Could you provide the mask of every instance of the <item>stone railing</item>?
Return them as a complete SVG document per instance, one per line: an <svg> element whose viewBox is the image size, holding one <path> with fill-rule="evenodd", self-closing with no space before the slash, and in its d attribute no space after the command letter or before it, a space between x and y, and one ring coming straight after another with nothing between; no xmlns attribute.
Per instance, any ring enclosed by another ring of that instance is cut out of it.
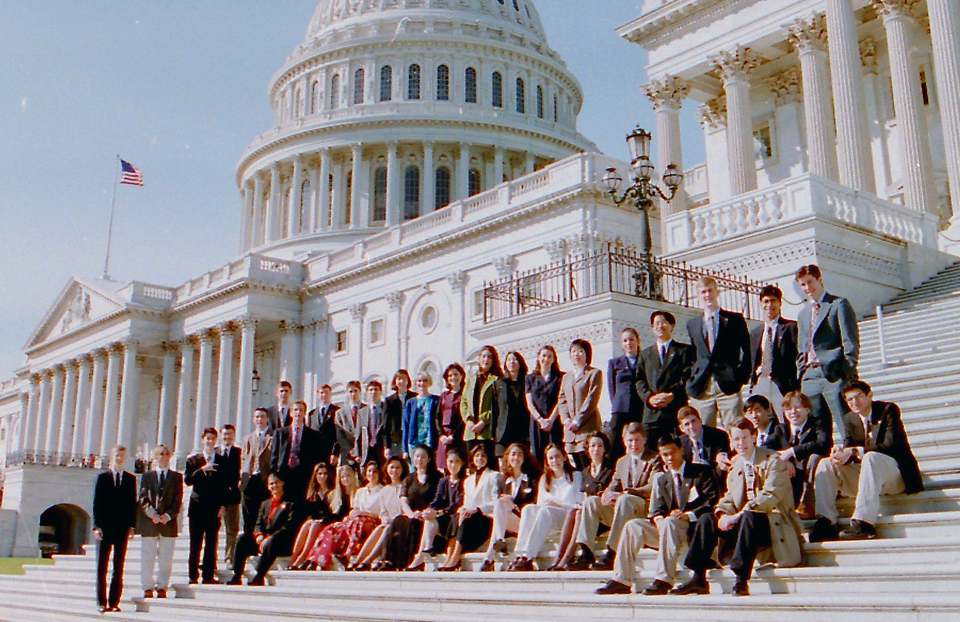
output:
<svg viewBox="0 0 960 622"><path fill-rule="evenodd" d="M703 205L709 201L709 185L707 168L706 163L683 172L683 188L687 194L689 204L694 205Z"/></svg>
<svg viewBox="0 0 960 622"><path fill-rule="evenodd" d="M917 212L867 193L861 193L815 175L806 174L721 202L675 214L664 219L665 252L673 253L721 242L728 242L741 236L766 230L808 218L817 217L853 225L908 242L936 247L937 241L937 223L934 215Z"/></svg>
<svg viewBox="0 0 960 622"><path fill-rule="evenodd" d="M220 287L230 282L244 278L250 278L273 282L286 282L292 285L299 285L302 277L302 267L300 263L265 257L254 254L250 254L191 280L177 288L175 299L177 303L202 295L207 292Z"/></svg>

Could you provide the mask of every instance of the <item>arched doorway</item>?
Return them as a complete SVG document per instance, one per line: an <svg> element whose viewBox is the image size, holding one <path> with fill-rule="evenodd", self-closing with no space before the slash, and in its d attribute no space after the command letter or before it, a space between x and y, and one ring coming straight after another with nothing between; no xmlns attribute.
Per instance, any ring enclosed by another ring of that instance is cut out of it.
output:
<svg viewBox="0 0 960 622"><path fill-rule="evenodd" d="M89 528L89 515L82 509L77 506L69 504L58 504L47 509L40 515L38 544L44 557L49 557L53 554L82 554L82 546L86 543Z"/></svg>

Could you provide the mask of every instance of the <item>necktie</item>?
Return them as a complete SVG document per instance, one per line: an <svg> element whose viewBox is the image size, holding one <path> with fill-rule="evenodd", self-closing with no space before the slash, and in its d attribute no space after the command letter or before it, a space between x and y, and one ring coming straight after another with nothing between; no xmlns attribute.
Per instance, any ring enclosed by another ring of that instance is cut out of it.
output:
<svg viewBox="0 0 960 622"><path fill-rule="evenodd" d="M814 344L814 334L817 324L820 307L821 306L819 302L814 301L811 305L811 320L809 333L807 361L808 365L817 362L817 357Z"/></svg>
<svg viewBox="0 0 960 622"><path fill-rule="evenodd" d="M377 406L371 406L370 415L368 422L368 445L372 448L375 444L379 415Z"/></svg>
<svg viewBox="0 0 960 622"><path fill-rule="evenodd" d="M682 498L682 491L683 491L681 474L678 472L674 472L674 477L675 497L677 509L682 510L684 505L684 501Z"/></svg>
<svg viewBox="0 0 960 622"><path fill-rule="evenodd" d="M659 347L659 357L661 365L664 363L666 356L667 346L664 344Z"/></svg>
<svg viewBox="0 0 960 622"><path fill-rule="evenodd" d="M800 429L796 429L794 432L791 445L791 446L796 447L799 443L801 431Z"/></svg>
<svg viewBox="0 0 960 622"><path fill-rule="evenodd" d="M755 498L756 494L755 486L756 482L754 467L752 463L747 463L744 465L745 487L746 496L749 501Z"/></svg>
<svg viewBox="0 0 960 622"><path fill-rule="evenodd" d="M358 418L358 408L355 404L351 409L354 429L356 429Z"/></svg>
<svg viewBox="0 0 960 622"><path fill-rule="evenodd" d="M865 439L865 445L870 446L874 444L872 433L872 427L869 418L863 419L864 423Z"/></svg>
<svg viewBox="0 0 960 622"><path fill-rule="evenodd" d="M165 471L161 471L160 474L159 481L159 485L162 490L165 480Z"/></svg>
<svg viewBox="0 0 960 622"><path fill-rule="evenodd" d="M705 325L706 333L706 339L708 350L712 351L713 347L714 338L713 327L713 323L714 319L712 314L706 317Z"/></svg>
<svg viewBox="0 0 960 622"><path fill-rule="evenodd" d="M298 454L299 450L301 430L299 426L292 430L291 447L290 455L288 461L288 466L291 468L296 468L299 464Z"/></svg>
<svg viewBox="0 0 960 622"><path fill-rule="evenodd" d="M121 484L121 473L117 472L115 476L115 485L118 489L119 488Z"/></svg>
<svg viewBox="0 0 960 622"><path fill-rule="evenodd" d="M773 347L774 341L773 326L767 326L764 331L762 346L762 353L760 377L770 377L772 370Z"/></svg>
<svg viewBox="0 0 960 622"><path fill-rule="evenodd" d="M760 432L758 436L758 443L757 441L758 446L762 446L765 442L768 436L766 432Z"/></svg>

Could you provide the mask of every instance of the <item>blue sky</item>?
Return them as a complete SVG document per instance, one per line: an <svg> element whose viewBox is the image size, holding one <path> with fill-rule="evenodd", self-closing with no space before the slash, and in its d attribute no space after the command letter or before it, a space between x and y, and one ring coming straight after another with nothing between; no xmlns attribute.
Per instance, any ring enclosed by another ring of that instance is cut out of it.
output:
<svg viewBox="0 0 960 622"><path fill-rule="evenodd" d="M0 3L0 219L0 378L6 379L23 364L22 347L71 275L95 278L101 274L117 153L143 171L146 187L121 186L118 196L110 274L113 278L176 285L228 262L238 253L238 196L233 169L246 144L272 124L266 93L268 81L292 49L302 41L317 0L64 1L10 0ZM653 129L653 111L640 91L645 57L641 49L618 38L614 29L640 15L640 3L616 0L539 0L538 5L552 47L560 53L583 85L586 102L579 118L579 129L610 155L626 157L624 136L637 122ZM696 141L684 140L686 165L701 160ZM684 108L685 126L691 126L692 106Z"/></svg>

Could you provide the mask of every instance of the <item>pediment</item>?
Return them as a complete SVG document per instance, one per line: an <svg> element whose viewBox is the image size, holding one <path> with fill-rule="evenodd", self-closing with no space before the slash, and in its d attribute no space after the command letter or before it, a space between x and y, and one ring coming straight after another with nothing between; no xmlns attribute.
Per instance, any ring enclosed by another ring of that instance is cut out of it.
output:
<svg viewBox="0 0 960 622"><path fill-rule="evenodd" d="M105 283L106 287L99 287L93 284L75 278L70 280L60 294L27 344L28 349L42 344L122 309L126 306L123 301L114 295L111 285L123 285L118 283Z"/></svg>

